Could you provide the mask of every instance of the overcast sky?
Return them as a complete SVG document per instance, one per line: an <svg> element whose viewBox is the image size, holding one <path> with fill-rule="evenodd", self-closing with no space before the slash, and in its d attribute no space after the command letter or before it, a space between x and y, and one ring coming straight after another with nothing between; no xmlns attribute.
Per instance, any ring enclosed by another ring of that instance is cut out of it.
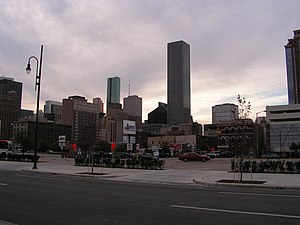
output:
<svg viewBox="0 0 300 225"><path fill-rule="evenodd" d="M167 103L166 74L167 42L183 40L191 45L191 109L194 120L202 124L211 123L211 109L213 105L227 103L237 104L237 94L241 95L251 102L252 108L251 118L255 118L256 113L265 109L266 105L278 105L287 104L287 90L284 46L289 38L293 38L293 30L300 29L300 0L294 0L173 0L64 0L0 0L0 76L12 77L23 84L22 108L34 110L36 99L34 88L35 64L32 65L32 74L26 76L25 69L28 58L32 55L39 57L41 43L44 47L41 93L41 107L45 100L61 101L71 95L80 95L86 97L90 103L94 97L100 97L106 103L106 85L108 77L121 76L121 98L128 96L130 79L130 94L143 97L143 119L147 119L147 114L158 106L158 101Z"/></svg>

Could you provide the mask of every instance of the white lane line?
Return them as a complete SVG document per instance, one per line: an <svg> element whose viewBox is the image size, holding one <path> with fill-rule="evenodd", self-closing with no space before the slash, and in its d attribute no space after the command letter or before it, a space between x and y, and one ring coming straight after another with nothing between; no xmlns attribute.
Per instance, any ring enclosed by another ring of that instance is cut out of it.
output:
<svg viewBox="0 0 300 225"><path fill-rule="evenodd" d="M233 210L217 209L210 208L194 207L190 206L176 205L171 205L171 207L178 208L186 209L199 210L208 211L219 212L228 213L241 214L252 215L263 216L280 217L287 218L300 219L300 216L290 215L279 214L265 213L255 212L237 211Z"/></svg>
<svg viewBox="0 0 300 225"><path fill-rule="evenodd" d="M8 185L5 183L0 183L0 185L4 186Z"/></svg>
<svg viewBox="0 0 300 225"><path fill-rule="evenodd" d="M16 176L26 177L39 179L52 180L61 181L65 181L69 182L70 180L59 178L55 178L45 177L37 176L23 175L18 175Z"/></svg>
<svg viewBox="0 0 300 225"><path fill-rule="evenodd" d="M294 198L300 198L300 196L298 195L284 195L272 194L268 194L252 193L247 193L231 192L218 192L219 194L223 194L238 195L254 196L262 196L275 197L279 197Z"/></svg>

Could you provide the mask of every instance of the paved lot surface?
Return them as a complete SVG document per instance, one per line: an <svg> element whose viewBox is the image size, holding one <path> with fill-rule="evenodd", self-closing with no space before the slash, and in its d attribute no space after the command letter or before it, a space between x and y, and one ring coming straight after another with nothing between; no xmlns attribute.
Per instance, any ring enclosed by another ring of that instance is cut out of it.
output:
<svg viewBox="0 0 300 225"><path fill-rule="evenodd" d="M165 168L168 169L178 169L201 170L220 171L229 171L231 166L230 163L231 159L223 158L218 158L212 159L206 162L194 161L182 162L184 161L177 159L179 158L168 158L166 159L162 159L166 161Z"/></svg>

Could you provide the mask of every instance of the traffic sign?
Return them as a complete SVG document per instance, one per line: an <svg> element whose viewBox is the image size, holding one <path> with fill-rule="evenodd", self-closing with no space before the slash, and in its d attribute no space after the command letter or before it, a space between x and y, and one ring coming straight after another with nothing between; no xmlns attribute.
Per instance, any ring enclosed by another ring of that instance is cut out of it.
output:
<svg viewBox="0 0 300 225"><path fill-rule="evenodd" d="M129 143L127 145L127 151L132 151L133 149L133 144Z"/></svg>

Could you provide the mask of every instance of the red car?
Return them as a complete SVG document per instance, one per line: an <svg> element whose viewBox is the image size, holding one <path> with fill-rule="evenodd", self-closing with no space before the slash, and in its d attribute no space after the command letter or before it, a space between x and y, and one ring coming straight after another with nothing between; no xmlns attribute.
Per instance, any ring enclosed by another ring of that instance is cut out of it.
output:
<svg viewBox="0 0 300 225"><path fill-rule="evenodd" d="M204 162L211 159L210 158L210 157L206 155L202 155L195 153L191 152L189 153L185 153L178 156L179 161L180 160L183 160L184 162L191 161L200 161Z"/></svg>

